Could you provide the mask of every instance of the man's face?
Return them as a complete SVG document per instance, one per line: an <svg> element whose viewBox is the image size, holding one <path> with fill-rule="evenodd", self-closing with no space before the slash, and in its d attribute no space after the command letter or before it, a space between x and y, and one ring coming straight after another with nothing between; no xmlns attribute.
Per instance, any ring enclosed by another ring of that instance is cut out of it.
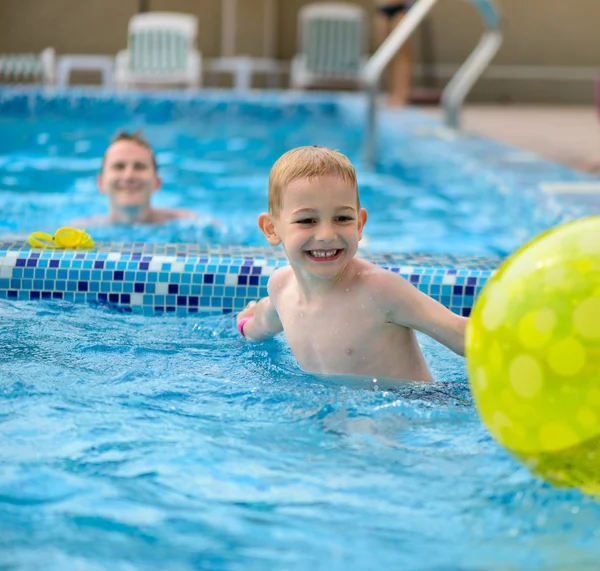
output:
<svg viewBox="0 0 600 571"><path fill-rule="evenodd" d="M109 196L112 214L116 212L122 212L126 217L135 219L149 209L151 196L160 186L161 182L153 165L152 154L150 150L133 141L118 141L110 146L106 152L103 170L98 177L98 185L101 191Z"/></svg>

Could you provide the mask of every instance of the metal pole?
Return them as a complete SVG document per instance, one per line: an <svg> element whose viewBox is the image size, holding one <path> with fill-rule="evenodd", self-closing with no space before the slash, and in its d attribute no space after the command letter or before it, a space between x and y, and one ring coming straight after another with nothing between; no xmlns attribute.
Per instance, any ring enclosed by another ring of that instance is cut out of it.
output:
<svg viewBox="0 0 600 571"><path fill-rule="evenodd" d="M264 15L263 56L266 58L276 58L276 30L277 8L277 0L264 0Z"/></svg>
<svg viewBox="0 0 600 571"><path fill-rule="evenodd" d="M363 78L366 86L368 101L367 130L365 148L365 160L367 165L371 167L375 164L376 148L376 101L381 74L398 51L402 47L438 0L418 0L411 8L406 15L382 43L366 64L363 74Z"/></svg>
<svg viewBox="0 0 600 571"><path fill-rule="evenodd" d="M221 31L221 57L234 57L236 50L237 16L237 0L222 0Z"/></svg>

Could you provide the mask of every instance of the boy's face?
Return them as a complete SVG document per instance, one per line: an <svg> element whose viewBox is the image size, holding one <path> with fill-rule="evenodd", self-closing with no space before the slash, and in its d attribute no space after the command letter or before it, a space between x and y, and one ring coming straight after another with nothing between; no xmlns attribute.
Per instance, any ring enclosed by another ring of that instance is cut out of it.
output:
<svg viewBox="0 0 600 571"><path fill-rule="evenodd" d="M284 191L281 210L277 216L261 215L260 225L270 244L275 245L282 244L291 265L296 269L303 269L313 276L325 279L335 277L344 269L356 253L367 216L365 209L357 209L357 190L337 176L324 176L311 179L301 179L293 182Z"/></svg>
<svg viewBox="0 0 600 571"><path fill-rule="evenodd" d="M98 185L101 191L109 196L112 210L122 212L132 218L149 208L152 193L159 189L161 182L153 165L152 154L150 150L133 141L118 141L110 146L105 155L104 167L98 178Z"/></svg>

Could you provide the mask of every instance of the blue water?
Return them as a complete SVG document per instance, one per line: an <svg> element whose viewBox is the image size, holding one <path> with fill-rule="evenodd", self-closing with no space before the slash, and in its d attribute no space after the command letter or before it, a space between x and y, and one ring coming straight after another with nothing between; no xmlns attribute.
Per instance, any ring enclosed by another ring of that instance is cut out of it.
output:
<svg viewBox="0 0 600 571"><path fill-rule="evenodd" d="M259 345L243 343L227 318L142 318L79 306L38 303L2 304L0 399L0 559L5 569L409 569L414 570L561 569L596 570L600 551L600 505L578 492L553 489L536 479L491 440L472 407L462 359L423 337L420 342L439 382L428 388L415 383L394 392L351 388L300 372L282 339Z"/></svg>
<svg viewBox="0 0 600 571"><path fill-rule="evenodd" d="M363 245L377 251L445 253L492 256L508 254L539 230L556 221L555 212L548 216L532 188L540 180L561 180L576 175L548 163L510 165L514 151L480 140L447 141L430 132L435 123L422 114L411 111L383 116L380 132L389 136L380 143L380 167L374 172L363 167L363 113L357 101L335 106L331 101L274 99L273 103L220 103L209 98L193 105L185 100L167 105L155 99L114 102L82 97L70 99L43 100L33 111L9 104L0 116L0 208L4 215L0 221L0 238L24 236L35 230L50 232L79 218L103 214L107 211L106 197L97 191L96 180L104 150L118 130L141 130L156 150L164 188L156 196L156 205L194 209L201 217L198 222L180 221L160 227L139 227L134 230L111 227L94 228L91 235L98 240L173 242L206 242L226 244L267 245L256 224L257 215L266 209L268 172L275 160L285 151L298 145L321 144L346 153L357 165L361 199L370 214ZM218 227L209 224L211 218L221 221Z"/></svg>
<svg viewBox="0 0 600 571"><path fill-rule="evenodd" d="M425 337L418 338L437 382L427 387L414 382L387 392L370 379L322 378L299 371L283 337L259 345L243 342L229 317L141 317L65 303L0 302L0 569L169 570L215 569L238 570L286 569L460 571L574 569L596 571L600 557L600 505L576 490L554 489L533 476L492 440L473 408L463 359ZM412 111L388 116L382 130L380 164L374 173L361 164L362 129L350 106L316 103L237 104L97 101L92 98L6 105L0 96L0 237L23 236L33 230L52 230L76 217L102 213L106 205L94 185L103 149L117 128L141 128L156 148L165 187L157 196L160 205L190 207L223 223L216 228L204 221L154 227L93 229L95 239L199 241L264 245L255 225L256 214L266 207L266 180L271 163L289 147L317 142L347 153L358 164L362 201L371 214L366 239L369 249L494 255L507 253L538 230L567 215L535 192L536 181L577 178L554 164L511 162L514 152L483 140L446 141L430 132L433 122Z"/></svg>

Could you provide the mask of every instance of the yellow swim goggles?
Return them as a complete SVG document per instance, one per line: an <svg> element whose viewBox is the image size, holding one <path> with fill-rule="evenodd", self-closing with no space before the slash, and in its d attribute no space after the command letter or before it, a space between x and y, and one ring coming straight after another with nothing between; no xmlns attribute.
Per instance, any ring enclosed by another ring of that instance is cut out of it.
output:
<svg viewBox="0 0 600 571"><path fill-rule="evenodd" d="M34 248L71 249L86 249L93 248L95 244L91 237L85 230L67 227L63 227L58 229L53 236L43 232L33 232L28 239L29 244Z"/></svg>

